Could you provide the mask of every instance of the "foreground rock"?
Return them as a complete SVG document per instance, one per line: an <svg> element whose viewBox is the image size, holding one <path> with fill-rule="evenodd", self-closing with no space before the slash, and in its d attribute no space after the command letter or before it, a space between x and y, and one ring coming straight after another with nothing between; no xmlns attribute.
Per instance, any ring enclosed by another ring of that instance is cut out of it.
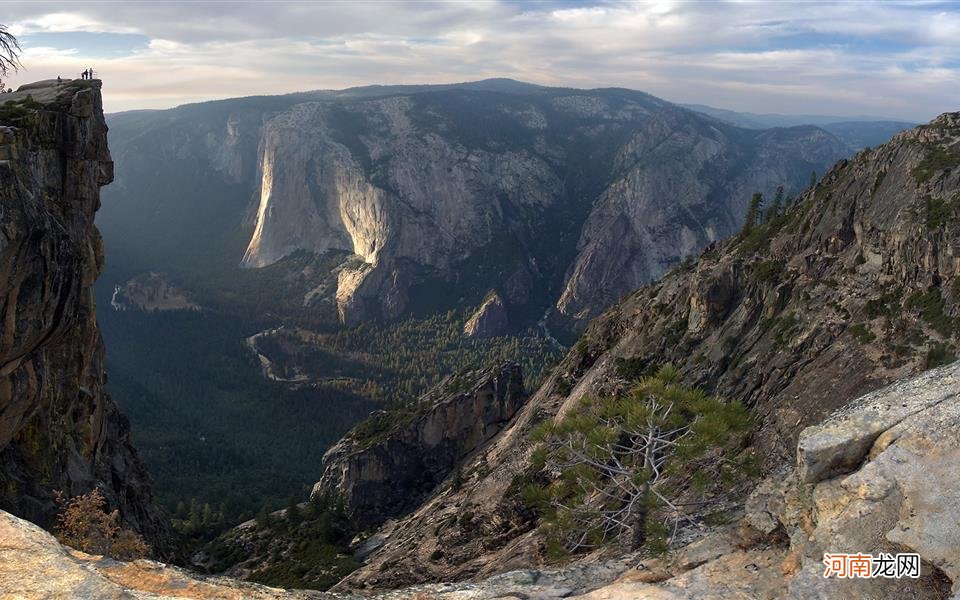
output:
<svg viewBox="0 0 960 600"><path fill-rule="evenodd" d="M48 527L55 513L54 489L74 496L98 486L126 524L138 530L157 551L165 546L169 530L166 520L152 503L149 476L130 442L128 421L104 390L104 350L94 311L93 284L103 265L103 244L93 218L100 205L100 188L113 180L113 165L107 145L107 130L101 109L100 81L44 82L29 85L0 99L0 227L0 507Z"/></svg>
<svg viewBox="0 0 960 600"><path fill-rule="evenodd" d="M147 560L140 560L128 563L86 554L61 546L52 536L35 525L0 511L0 597L24 599L75 598L117 599L148 598L157 600L172 599L213 599L224 600L297 599L306 598L327 599L335 596L312 592L289 592L222 578L201 578L174 567Z"/></svg>
<svg viewBox="0 0 960 600"><path fill-rule="evenodd" d="M797 475L779 492L769 496L761 489L754 498L752 517L763 519L764 513L775 516L790 536L791 551L800 559L800 571L789 584L790 598L835 597L936 598L952 586L954 594L960 591L960 472L955 467L960 456L960 363L954 363L863 397L821 425L805 430L799 439ZM823 553L889 553L916 552L923 561L921 579L823 579Z"/></svg>

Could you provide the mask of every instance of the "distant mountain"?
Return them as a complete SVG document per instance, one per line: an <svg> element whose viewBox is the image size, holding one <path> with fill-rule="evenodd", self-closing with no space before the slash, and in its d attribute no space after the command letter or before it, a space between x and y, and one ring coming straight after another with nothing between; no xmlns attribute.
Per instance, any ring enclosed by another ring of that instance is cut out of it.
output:
<svg viewBox="0 0 960 600"><path fill-rule="evenodd" d="M772 127L786 127L802 125L816 125L833 134L841 140L853 151L885 143L891 139L898 132L915 127L916 123L887 119L878 119L874 117L848 117L824 115L799 115L761 114L735 111L697 104L683 104L684 107L703 113L732 124L745 128L762 129Z"/></svg>
<svg viewBox="0 0 960 600"><path fill-rule="evenodd" d="M739 128L637 91L618 89L581 90L543 87L505 79L435 86L382 86L245 98L190 105L163 111L140 111L109 116L118 179L105 196L99 222L117 267L130 271L213 272L267 266L298 251L342 254L335 285L307 302L333 302L344 324L478 304L492 290L505 300L508 321L521 329L551 311L553 322L577 329L620 297L738 227L750 196L755 190L771 195L781 184L790 195L803 189L812 171L821 172L849 151L834 135L812 125L762 130Z"/></svg>

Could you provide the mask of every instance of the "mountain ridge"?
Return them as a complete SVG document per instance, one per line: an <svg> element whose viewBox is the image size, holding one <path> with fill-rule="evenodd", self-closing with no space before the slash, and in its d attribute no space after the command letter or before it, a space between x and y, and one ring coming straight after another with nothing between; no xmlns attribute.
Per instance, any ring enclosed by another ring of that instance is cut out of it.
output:
<svg viewBox="0 0 960 600"><path fill-rule="evenodd" d="M499 276L481 275L470 281L469 302L479 300L511 273L550 289L570 288L556 324L576 329L620 295L660 274L666 266L733 230L750 194L759 189L771 195L778 184L798 192L812 170L822 170L845 153L844 147L826 132L808 128L776 129L762 134L732 127L641 92L615 88L584 90L527 86L519 82L491 80L446 86L383 87L216 101L154 113L113 116L114 147L124 174L108 194L100 219L109 244L127 237L122 248L139 270L171 270L159 256L186 269L214 259L228 267L232 260L259 267L299 249L348 251L362 257L358 268L346 263L336 295L342 322L350 324L366 318L393 318L415 308L416 282L426 279L456 295L457 286L452 259L471 261L495 245L515 245L514 256L498 258ZM633 245L625 280L577 282L587 275L573 261L603 260L596 244ZM183 159L185 167L170 175L181 200L146 186L154 178L157 154L165 155L162 170ZM651 207L651 224L626 207L616 208L617 185ZM548 297L518 302L507 297L508 311L542 315ZM201 253L193 237L210 230L217 232L199 262L184 253ZM168 238L158 237L145 215L161 215ZM623 221L616 230L623 241L605 240L609 219ZM218 174L205 182L197 179L198 164ZM549 241L537 232L548 225L560 233ZM658 136L664 144L644 144L644 136ZM527 316L512 320L519 326L532 322ZM670 235L654 235L649 228L663 228ZM131 247L133 235L142 235L144 242ZM246 253L236 250L247 236ZM441 161L450 172L438 172Z"/></svg>

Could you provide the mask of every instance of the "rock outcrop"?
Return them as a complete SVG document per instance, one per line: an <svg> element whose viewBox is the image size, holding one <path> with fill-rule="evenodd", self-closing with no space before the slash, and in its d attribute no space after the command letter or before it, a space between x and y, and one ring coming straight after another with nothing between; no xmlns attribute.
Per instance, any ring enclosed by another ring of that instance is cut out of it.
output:
<svg viewBox="0 0 960 600"><path fill-rule="evenodd" d="M166 519L152 503L149 476L131 444L128 421L105 392L104 351L94 312L93 284L103 265L102 242L93 217L100 205L99 190L114 178L102 111L99 81L45 82L23 86L18 92L4 95L0 107L5 160L0 161L0 365L0 507L49 528L55 514L54 489L73 496L99 486L112 507L119 509L124 522L142 534L159 551L163 551L170 531Z"/></svg>
<svg viewBox="0 0 960 600"><path fill-rule="evenodd" d="M416 404L399 411L377 413L350 432L327 452L324 458L323 475L314 487L313 494L333 493L344 501L348 514L362 526L378 525L387 519L412 510L440 483L446 479L463 459L503 429L526 400L520 366L515 364L506 364L487 372L462 374L448 379L426 394Z"/></svg>
<svg viewBox="0 0 960 600"><path fill-rule="evenodd" d="M49 533L26 521L0 510L0 597L27 600L57 598L136 599L166 600L170 599L265 600L332 599L342 597L316 592L286 591L224 578L204 578L175 567L147 560L122 562L73 550L60 545Z"/></svg>
<svg viewBox="0 0 960 600"><path fill-rule="evenodd" d="M509 326L508 313L504 302L498 293L494 291L488 295L480 306L466 322L463 329L464 335L470 338L485 338L505 334Z"/></svg>
<svg viewBox="0 0 960 600"><path fill-rule="evenodd" d="M687 381L712 393L746 402L757 416L759 428L753 440L766 469L774 470L791 461L799 433L863 393L951 360L957 351L960 310L960 113L951 113L895 137L891 142L839 163L784 212L758 225L748 234L709 247L697 260L679 266L652 285L641 288L592 323L580 340L505 430L466 461L462 471L470 473L458 490L442 486L421 507L397 521L384 545L341 586L383 586L480 576L530 565L543 550L517 492L530 462L530 431L537 423L571 409L584 395L618 393L651 369L669 361L681 368ZM468 509L472 515L469 531L443 526ZM854 459L839 463L849 469Z"/></svg>
<svg viewBox="0 0 960 600"><path fill-rule="evenodd" d="M111 309L122 311L130 309L148 312L160 311L183 310L196 311L202 309L199 305L192 301L186 293L174 284L163 273L151 272L140 275L129 280L122 286L117 286L111 299Z"/></svg>

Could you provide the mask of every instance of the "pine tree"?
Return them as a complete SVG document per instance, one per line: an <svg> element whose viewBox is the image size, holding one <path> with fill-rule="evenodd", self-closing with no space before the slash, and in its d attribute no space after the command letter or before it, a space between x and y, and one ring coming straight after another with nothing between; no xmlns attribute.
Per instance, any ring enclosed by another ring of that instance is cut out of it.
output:
<svg viewBox="0 0 960 600"><path fill-rule="evenodd" d="M758 192L753 194L750 201L741 233L742 237L748 235L753 229L757 222L762 209L763 199L762 193Z"/></svg>
<svg viewBox="0 0 960 600"><path fill-rule="evenodd" d="M268 506L265 502L261 508L256 517L256 522L259 527L264 529L269 528L272 524L272 517L269 510Z"/></svg>
<svg viewBox="0 0 960 600"><path fill-rule="evenodd" d="M783 211L784 189L782 185L776 189L774 200L764 212L764 223L768 223L780 216L782 209Z"/></svg>
<svg viewBox="0 0 960 600"><path fill-rule="evenodd" d="M302 521L302 516L296 497L291 495L288 498L285 515L289 525L293 528Z"/></svg>

